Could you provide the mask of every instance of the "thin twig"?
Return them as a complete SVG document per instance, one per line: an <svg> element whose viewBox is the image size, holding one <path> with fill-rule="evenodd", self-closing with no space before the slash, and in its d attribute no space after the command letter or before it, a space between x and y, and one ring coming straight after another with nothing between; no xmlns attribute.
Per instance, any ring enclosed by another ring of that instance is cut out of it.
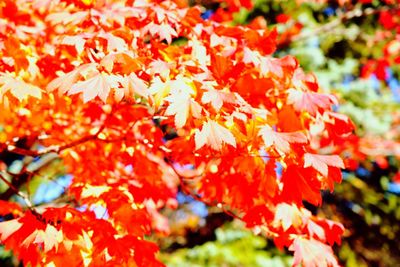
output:
<svg viewBox="0 0 400 267"><path fill-rule="evenodd" d="M46 154L53 153L57 153L57 154L66 149L70 148L92 140L97 139L98 135L104 130L106 125L104 123L95 134L91 135L85 136L79 139L63 145L55 146L51 146L47 148L40 150L30 150L17 147L13 145L9 145L5 146L5 149L10 152L21 155L25 156L38 157Z"/></svg>
<svg viewBox="0 0 400 267"><path fill-rule="evenodd" d="M167 162L167 163L172 169L176 174L179 177L180 187L184 193L192 197L197 201L202 202L209 206L215 206L219 208L224 212L233 218L242 219L240 216L234 213L230 210L225 208L222 203L212 203L204 199L200 198L196 192L192 192L187 186L185 179L191 179L203 176L205 174L203 173L198 175L187 177L189 176L182 176L176 169L171 162Z"/></svg>
<svg viewBox="0 0 400 267"><path fill-rule="evenodd" d="M28 197L24 193L20 191L16 188L15 188L11 182L9 182L0 172L0 179L10 187L15 193L17 195L22 198L28 207L28 208L32 209L33 206L31 202Z"/></svg>
<svg viewBox="0 0 400 267"><path fill-rule="evenodd" d="M355 9L344 13L328 23L321 26L311 31L307 32L302 32L297 35L293 36L289 41L303 41L311 37L321 34L327 33L334 29L340 25L345 21L350 20L354 18L365 16L373 15L383 11L395 11L400 9L400 8L397 8L386 6L379 8L367 8L363 10L361 9Z"/></svg>

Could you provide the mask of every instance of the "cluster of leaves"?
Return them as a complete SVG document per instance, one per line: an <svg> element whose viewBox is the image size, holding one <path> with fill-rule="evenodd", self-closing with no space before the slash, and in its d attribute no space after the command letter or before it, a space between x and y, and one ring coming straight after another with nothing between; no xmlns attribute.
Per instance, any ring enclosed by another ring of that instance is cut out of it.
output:
<svg viewBox="0 0 400 267"><path fill-rule="evenodd" d="M0 178L8 187L2 196L1 214L5 221L0 223L0 240L25 264L62 266L67 254L72 266L161 266L156 258L157 246L144 238L152 232L169 234L168 224L159 209L176 207L177 188L211 206L217 206L274 239L276 245L294 251L294 264L338 266L330 246L339 242L344 229L341 224L312 215L303 205L303 199L318 206L321 202L320 189L333 190L333 182L340 182L344 162L335 154L354 128L348 117L332 111L332 107L338 103L334 95L320 92L316 78L311 74L306 74L293 56L273 57L278 43L276 31L263 28L261 23L233 27L216 21L203 19L200 6L188 7L181 1L152 1L112 0L96 1L74 0L19 0L1 2L0 39L0 115L0 147L3 158L15 157L23 163L19 168L12 168L3 160ZM29 188L30 180L41 173L41 167L55 159L60 159L72 179L62 198L46 203L31 203ZM9 201L14 196L24 200L25 206ZM329 147L323 155L319 153L320 146Z"/></svg>
<svg viewBox="0 0 400 267"><path fill-rule="evenodd" d="M287 1L279 6L272 1L255 1L254 9L250 11L243 10L235 16L238 23L246 23L250 25L262 15L269 25L277 23L279 34L288 36L279 45L278 55L283 56L287 54L295 55L305 70L313 70L322 88L327 91L336 92L340 99L340 103L336 108L341 112L348 114L355 121L357 135L347 139L342 145L341 151L345 159L346 169L344 182L337 187L337 194L324 194L324 200L329 203L320 209L311 208L318 214L339 219L348 230L342 247L339 251L339 257L342 262L350 266L394 266L399 260L397 246L393 243L398 235L399 206L399 119L399 70L396 64L398 53L396 49L399 40L398 1L368 1L335 3L334 1L316 3L312 1L299 5L294 1Z"/></svg>

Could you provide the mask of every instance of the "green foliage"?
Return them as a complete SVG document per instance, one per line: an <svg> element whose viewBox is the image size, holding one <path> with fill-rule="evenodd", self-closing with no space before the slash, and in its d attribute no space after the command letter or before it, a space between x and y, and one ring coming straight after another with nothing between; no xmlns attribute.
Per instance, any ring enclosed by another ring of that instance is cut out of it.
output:
<svg viewBox="0 0 400 267"><path fill-rule="evenodd" d="M212 242L206 242L205 244L191 248L180 249L171 254L163 253L162 258L169 267L180 266L184 265L190 267L201 267L205 266L210 267L257 267L270 266L283 267L290 266L292 261L292 257L284 254L272 246L268 246L269 243L263 237L255 236L250 230L245 230L243 226L236 223L226 224L216 230L216 240Z"/></svg>
<svg viewBox="0 0 400 267"><path fill-rule="evenodd" d="M327 199L327 205L323 206L320 212L328 216L335 216L344 224L347 229L347 236L343 239L343 243L338 251L339 258L349 266L371 266L371 264L378 264L380 266L395 266L400 260L400 251L396 241L400 233L400 226L397 224L400 219L400 198L393 194L385 193L385 186L388 180L387 175L382 175L379 180L380 184L371 184L371 181L365 181L353 175L349 175L349 177L340 185L336 189L336 193Z"/></svg>
<svg viewBox="0 0 400 267"><path fill-rule="evenodd" d="M12 253L10 251L6 251L3 246L0 246L0 266L4 267L11 266L15 266L15 262L13 262L14 258L13 260Z"/></svg>

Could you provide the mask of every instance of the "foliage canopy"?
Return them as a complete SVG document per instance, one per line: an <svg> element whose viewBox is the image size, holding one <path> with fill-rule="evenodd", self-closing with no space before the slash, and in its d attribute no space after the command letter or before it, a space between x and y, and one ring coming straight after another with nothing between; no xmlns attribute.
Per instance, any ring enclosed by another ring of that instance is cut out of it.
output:
<svg viewBox="0 0 400 267"><path fill-rule="evenodd" d="M205 19L200 6L188 7L184 1L78 0L18 0L1 2L0 41L0 126L1 179L5 185L0 196L0 215L4 218L0 225L0 240L22 261L33 266L62 266L67 254L72 266L163 266L156 256L158 246L146 238L153 232L164 235L169 233L168 223L160 210L177 208L176 196L179 190L244 222L246 226L273 239L277 247L285 247L294 253L294 265L317 266L338 266L331 245L340 243L344 229L342 224L314 215L304 207L304 200L317 206L322 203L321 190L333 191L334 183L342 180L341 169L348 167L339 156L353 136L354 126L347 116L337 112L338 99L334 94L322 92L314 74L303 71L295 57L276 52L291 36L265 27L261 20L255 20L246 26L225 24L241 6L251 8L251 1L227 1L225 9L218 9L210 21ZM40 183L58 180L66 175L72 179L62 186L65 193L55 199L37 201L30 195Z"/></svg>

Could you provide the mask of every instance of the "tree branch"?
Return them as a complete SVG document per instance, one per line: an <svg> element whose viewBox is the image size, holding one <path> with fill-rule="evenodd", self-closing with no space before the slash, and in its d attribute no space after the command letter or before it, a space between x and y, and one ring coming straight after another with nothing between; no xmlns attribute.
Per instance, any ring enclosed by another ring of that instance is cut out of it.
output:
<svg viewBox="0 0 400 267"><path fill-rule="evenodd" d="M297 35L293 36L290 40L291 42L296 41L303 41L311 37L321 34L325 34L331 31L337 27L345 21L350 20L354 18L365 16L373 15L383 11L395 11L400 9L398 8L387 6L379 8L367 8L363 10L361 9L355 9L344 13L328 23L321 26L311 31L307 32L303 31Z"/></svg>
<svg viewBox="0 0 400 267"><path fill-rule="evenodd" d="M15 194L22 198L28 207L29 208L31 209L33 206L31 202L28 197L24 193L20 191L16 188L15 188L13 184L4 177L2 173L0 173L0 178L3 182L9 186L9 190L10 188L13 192Z"/></svg>
<svg viewBox="0 0 400 267"><path fill-rule="evenodd" d="M46 154L53 153L57 153L57 154L64 150L81 144L92 140L96 139L101 132L105 129L105 125L104 123L95 134L91 135L85 136L79 139L63 145L55 146L51 146L41 150L31 150L17 147L13 145L9 145L5 144L2 145L2 148L9 152L10 152L25 156L38 157Z"/></svg>

